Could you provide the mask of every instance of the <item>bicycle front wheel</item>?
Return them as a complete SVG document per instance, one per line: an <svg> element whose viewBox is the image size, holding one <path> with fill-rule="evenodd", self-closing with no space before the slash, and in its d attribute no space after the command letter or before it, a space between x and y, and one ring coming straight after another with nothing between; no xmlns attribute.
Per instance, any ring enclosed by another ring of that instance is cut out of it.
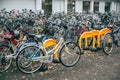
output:
<svg viewBox="0 0 120 80"><path fill-rule="evenodd" d="M103 46L103 52L108 55L112 52L113 48L113 39L111 35L111 33L108 33L104 35L103 39L103 43L102 48Z"/></svg>
<svg viewBox="0 0 120 80"><path fill-rule="evenodd" d="M60 61L62 65L66 66L67 67L71 67L78 63L78 61L79 61L81 56L81 52L79 46L78 47L77 43L73 42L69 42L67 43L63 46L62 47L60 51L59 58Z"/></svg>
<svg viewBox="0 0 120 80"><path fill-rule="evenodd" d="M40 62L40 60L35 60L37 61L32 60L32 58L44 56L43 52L41 52L43 51L38 48L40 47L33 46L29 46L24 48L23 48L19 53L16 60L16 63L19 70L24 73L33 73L40 69L40 67L41 67L43 63Z"/></svg>

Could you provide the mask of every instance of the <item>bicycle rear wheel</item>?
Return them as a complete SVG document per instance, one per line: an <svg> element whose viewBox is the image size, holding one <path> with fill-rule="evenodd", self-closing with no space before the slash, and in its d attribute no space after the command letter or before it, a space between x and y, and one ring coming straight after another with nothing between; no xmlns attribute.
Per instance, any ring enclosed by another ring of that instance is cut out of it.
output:
<svg viewBox="0 0 120 80"><path fill-rule="evenodd" d="M103 38L103 42L102 46L103 48L103 52L108 55L112 52L113 48L113 39L111 35L111 33L106 33L108 34L105 34Z"/></svg>
<svg viewBox="0 0 120 80"><path fill-rule="evenodd" d="M0 72L5 72L10 66L12 62L12 57L11 59L7 59L6 56L12 54L12 52L11 48L8 47L10 46L4 45L0 45Z"/></svg>
<svg viewBox="0 0 120 80"><path fill-rule="evenodd" d="M79 46L78 47L77 43L73 42L70 42L66 43L66 45L62 46L61 51L60 49L59 59L62 65L66 66L67 67L71 67L78 63L78 61L79 61L81 56L81 52Z"/></svg>
<svg viewBox="0 0 120 80"><path fill-rule="evenodd" d="M23 48L19 53L16 59L16 63L19 70L24 73L29 73L27 74L32 73L33 73L40 69L43 63L40 62L40 60L37 60L35 61L31 59L35 57L40 57L45 55L43 53L38 47L34 46L29 46L24 48Z"/></svg>

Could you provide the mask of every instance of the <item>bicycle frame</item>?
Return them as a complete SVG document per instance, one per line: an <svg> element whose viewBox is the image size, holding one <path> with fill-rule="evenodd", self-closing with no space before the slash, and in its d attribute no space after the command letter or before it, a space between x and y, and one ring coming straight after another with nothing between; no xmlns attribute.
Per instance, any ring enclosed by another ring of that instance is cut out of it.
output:
<svg viewBox="0 0 120 80"><path fill-rule="evenodd" d="M8 52L10 49L11 48L12 48L14 52L13 52L13 54L7 55L6 58L8 59L12 59L10 58L16 59L16 58L18 55L19 51L21 51L25 46L34 45L34 43L28 43L24 42L26 41L24 37L23 40L18 43L19 44L16 49L15 52L14 49L12 42L9 47Z"/></svg>
<svg viewBox="0 0 120 80"><path fill-rule="evenodd" d="M34 57L32 56L33 58L32 59L33 61L40 61L44 63L49 63L52 62L53 59L53 56L58 50L60 50L62 46L65 45L64 39L63 38L60 38L59 42L58 43L54 48L49 51L46 50L45 46L43 46L43 50L45 52L46 56L43 56L43 57ZM38 51L35 54L39 51L39 49L41 49L41 46L40 45ZM53 51L56 51L54 53L52 53ZM51 52L52 54L50 54ZM67 50L68 51L68 50ZM68 53L69 53L69 52Z"/></svg>

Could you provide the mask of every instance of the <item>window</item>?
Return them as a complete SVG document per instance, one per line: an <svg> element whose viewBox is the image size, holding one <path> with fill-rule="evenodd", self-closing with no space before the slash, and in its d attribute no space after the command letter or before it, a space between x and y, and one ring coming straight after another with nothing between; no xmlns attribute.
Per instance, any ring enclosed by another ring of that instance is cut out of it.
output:
<svg viewBox="0 0 120 80"><path fill-rule="evenodd" d="M106 12L110 11L111 3L112 2L106 2L105 5L105 12Z"/></svg>
<svg viewBox="0 0 120 80"><path fill-rule="evenodd" d="M94 12L98 12L99 10L99 2L94 2Z"/></svg>
<svg viewBox="0 0 120 80"><path fill-rule="evenodd" d="M68 9L67 8L68 12L68 13L72 13L70 12L75 13L75 0L68 0L68 5L67 3Z"/></svg>
<svg viewBox="0 0 120 80"><path fill-rule="evenodd" d="M42 0L42 8L44 11L44 13L50 15L52 12L52 0Z"/></svg>
<svg viewBox="0 0 120 80"><path fill-rule="evenodd" d="M89 12L90 10L90 1L83 1L83 11L85 12Z"/></svg>

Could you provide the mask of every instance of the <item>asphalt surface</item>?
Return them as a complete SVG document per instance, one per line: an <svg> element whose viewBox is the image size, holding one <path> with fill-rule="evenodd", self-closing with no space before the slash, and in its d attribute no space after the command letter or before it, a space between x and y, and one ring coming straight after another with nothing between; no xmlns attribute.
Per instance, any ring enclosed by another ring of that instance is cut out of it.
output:
<svg viewBox="0 0 120 80"><path fill-rule="evenodd" d="M0 80L120 80L120 50L119 52L120 48L120 47L115 47L112 53L108 56L107 56L101 51L94 52L88 51L86 51L84 55L82 55L80 60L78 64L73 67L69 68L65 67L61 64L55 63L50 63L49 65L49 69L47 71L43 72L37 71L36 73L30 74L25 74L19 71L16 66L14 62L13 64L6 72L2 73L0 73Z"/></svg>

